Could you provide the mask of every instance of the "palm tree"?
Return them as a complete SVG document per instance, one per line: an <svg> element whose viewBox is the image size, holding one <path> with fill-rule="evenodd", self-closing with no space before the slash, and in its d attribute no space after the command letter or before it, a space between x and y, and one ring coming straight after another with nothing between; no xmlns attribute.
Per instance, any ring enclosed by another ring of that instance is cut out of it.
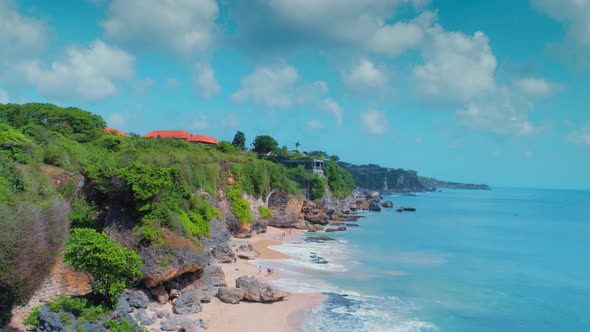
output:
<svg viewBox="0 0 590 332"><path fill-rule="evenodd" d="M298 149L301 144L298 142L296 142L295 146L296 144L296 151L298 151Z"/></svg>

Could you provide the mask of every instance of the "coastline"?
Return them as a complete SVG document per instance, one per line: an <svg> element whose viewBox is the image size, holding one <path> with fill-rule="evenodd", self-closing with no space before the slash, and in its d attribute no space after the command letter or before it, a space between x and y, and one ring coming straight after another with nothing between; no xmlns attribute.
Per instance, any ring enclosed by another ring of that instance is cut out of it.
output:
<svg viewBox="0 0 590 332"><path fill-rule="evenodd" d="M222 302L217 298L212 298L211 302L203 306L203 311L198 315L208 323L208 331L215 332L219 331L238 332L271 332L275 331L294 332L301 331L301 325L306 313L311 311L314 307L327 298L323 293L291 293L282 301L268 304L264 303L242 302L238 304L227 304ZM233 239L230 243L239 244L252 244L260 254L256 259L289 259L287 255L269 248L269 246L281 245L285 241L295 241L300 238L301 232L293 229L287 230L272 227L268 227L266 233L258 234L248 239ZM229 287L235 287L235 279L242 275L255 276L267 280L276 280L281 278L280 272L275 271L268 277L264 267L262 270L262 276L259 272L259 265L251 261L239 259L234 263L220 264L225 275L226 282ZM281 238L283 233L290 233L285 238Z"/></svg>

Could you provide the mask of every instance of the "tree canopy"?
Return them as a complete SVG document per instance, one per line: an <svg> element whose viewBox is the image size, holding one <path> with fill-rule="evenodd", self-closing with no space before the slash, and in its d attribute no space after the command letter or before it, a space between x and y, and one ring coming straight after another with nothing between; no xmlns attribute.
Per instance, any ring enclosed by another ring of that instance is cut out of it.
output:
<svg viewBox="0 0 590 332"><path fill-rule="evenodd" d="M130 285L142 276L141 270L143 265L139 256L135 251L126 248L113 241L107 234L98 232L92 229L84 228L76 228L71 231L70 239L67 241L64 256L64 261L79 270L87 272L92 278L92 289L95 294L103 296L112 304L115 304L118 297L123 291L127 285Z"/></svg>
<svg viewBox="0 0 590 332"><path fill-rule="evenodd" d="M256 137L252 144L253 146L253 151L258 153L259 155L263 155L269 152L274 151L278 149L278 143L275 139L270 136L266 135L261 135Z"/></svg>
<svg viewBox="0 0 590 332"><path fill-rule="evenodd" d="M233 145L238 148L242 150L245 150L246 138L244 133L240 131L237 131L233 139L232 144Z"/></svg>

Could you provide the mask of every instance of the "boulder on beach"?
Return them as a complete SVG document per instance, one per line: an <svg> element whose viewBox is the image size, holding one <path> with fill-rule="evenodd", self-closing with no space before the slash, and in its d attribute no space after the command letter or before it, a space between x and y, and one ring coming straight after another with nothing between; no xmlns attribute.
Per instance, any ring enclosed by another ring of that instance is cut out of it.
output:
<svg viewBox="0 0 590 332"><path fill-rule="evenodd" d="M221 263L231 263L234 261L235 255L233 251L228 245L226 245L220 246L222 245L214 247L211 251L211 254Z"/></svg>
<svg viewBox="0 0 590 332"><path fill-rule="evenodd" d="M151 289L150 290L151 293L158 303L163 304L167 303L169 296L164 286L161 285Z"/></svg>
<svg viewBox="0 0 590 332"><path fill-rule="evenodd" d="M221 301L225 303L238 304L244 297L244 290L240 288L220 287L218 290L217 296Z"/></svg>
<svg viewBox="0 0 590 332"><path fill-rule="evenodd" d="M241 289L244 291L244 295L243 299L246 300L256 302L276 302L282 300L288 295L277 288L271 285L265 281L258 278L254 276L249 277L247 276L242 276L236 279L236 287Z"/></svg>
<svg viewBox="0 0 590 332"><path fill-rule="evenodd" d="M199 299L196 290L189 290L184 292L177 298L174 310L175 313L183 315L186 314L191 314L200 312L202 309L200 298Z"/></svg>

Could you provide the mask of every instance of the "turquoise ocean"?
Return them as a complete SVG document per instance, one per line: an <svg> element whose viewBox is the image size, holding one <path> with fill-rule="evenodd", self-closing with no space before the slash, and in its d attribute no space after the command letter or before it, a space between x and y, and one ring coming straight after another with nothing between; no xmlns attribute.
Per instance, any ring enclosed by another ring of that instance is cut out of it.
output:
<svg viewBox="0 0 590 332"><path fill-rule="evenodd" d="M326 293L327 299L307 314L302 324L303 331L536 331L590 331L590 191L494 188L490 191L454 190L405 196L384 196L397 206L415 206L418 211L399 213L392 209L385 209L379 213L364 213L358 227L349 227L348 232L307 234L311 236L331 236L335 241L295 241L272 248L291 255L292 259L276 261L257 261L281 271L286 277L276 283L289 291Z"/></svg>

